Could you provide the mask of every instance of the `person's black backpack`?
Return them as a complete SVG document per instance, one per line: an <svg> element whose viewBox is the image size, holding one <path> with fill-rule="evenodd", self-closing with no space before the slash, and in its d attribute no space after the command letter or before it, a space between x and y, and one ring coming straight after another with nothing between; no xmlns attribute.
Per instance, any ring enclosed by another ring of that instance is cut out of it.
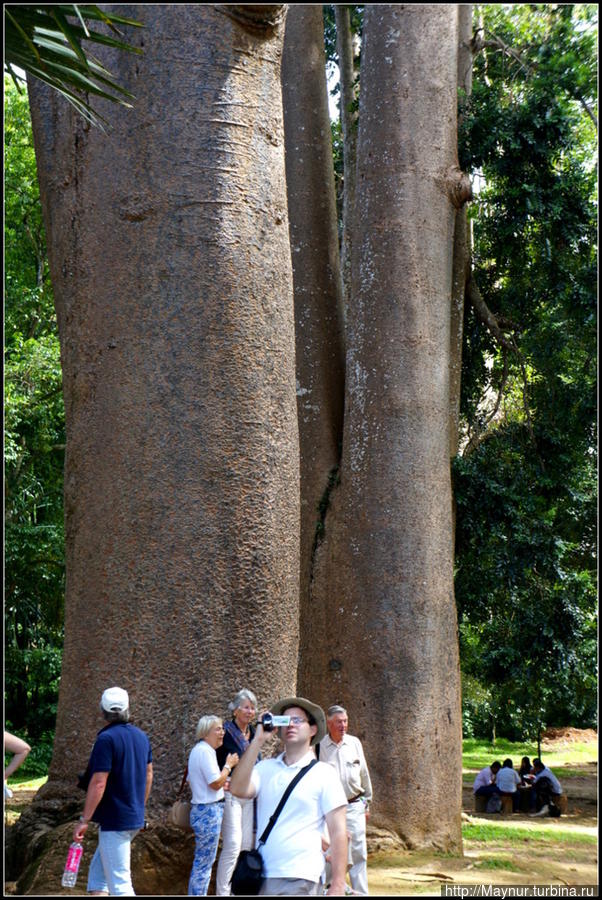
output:
<svg viewBox="0 0 602 900"><path fill-rule="evenodd" d="M552 801L550 801L549 805L549 817L561 817L561 811L559 807Z"/></svg>

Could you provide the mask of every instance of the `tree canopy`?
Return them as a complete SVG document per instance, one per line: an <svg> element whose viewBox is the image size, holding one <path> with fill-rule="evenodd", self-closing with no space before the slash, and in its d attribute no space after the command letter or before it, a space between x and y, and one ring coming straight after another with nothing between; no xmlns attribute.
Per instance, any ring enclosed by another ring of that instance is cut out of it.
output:
<svg viewBox="0 0 602 900"><path fill-rule="evenodd" d="M499 331L486 327L476 305L468 305L464 329L462 410L465 435L464 451L455 464L457 515L457 594L465 688L465 726L483 730L488 715L505 734L523 736L546 724L592 725L595 721L596 271L596 127L590 111L596 104L596 8L590 5L540 6L478 6L473 91L465 105L460 145L462 166L479 177L481 188L471 210L474 239L474 279ZM471 678L487 688L487 704L478 703Z"/></svg>

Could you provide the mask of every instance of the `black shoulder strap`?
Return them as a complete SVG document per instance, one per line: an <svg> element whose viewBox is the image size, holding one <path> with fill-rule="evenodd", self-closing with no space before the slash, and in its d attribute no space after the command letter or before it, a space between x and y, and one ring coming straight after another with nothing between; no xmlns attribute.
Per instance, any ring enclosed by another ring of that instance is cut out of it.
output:
<svg viewBox="0 0 602 900"><path fill-rule="evenodd" d="M176 796L178 799L183 792L186 784L188 773L188 765L187 765L182 779L180 787Z"/></svg>
<svg viewBox="0 0 602 900"><path fill-rule="evenodd" d="M301 779L319 760L313 759L309 764L302 769L288 785L276 809L272 815L264 831L259 840L258 844L264 844L268 837L289 796L296 785Z"/></svg>

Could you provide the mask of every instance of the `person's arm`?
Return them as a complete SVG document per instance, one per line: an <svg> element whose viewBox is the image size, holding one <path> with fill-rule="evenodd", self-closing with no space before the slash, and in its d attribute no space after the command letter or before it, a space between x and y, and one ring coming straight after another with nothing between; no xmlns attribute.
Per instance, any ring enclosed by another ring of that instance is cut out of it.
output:
<svg viewBox="0 0 602 900"><path fill-rule="evenodd" d="M8 732L4 732L4 750L14 754L9 764L4 771L4 780L7 780L10 775L14 773L25 760L31 749L30 745L16 736Z"/></svg>
<svg viewBox="0 0 602 900"><path fill-rule="evenodd" d="M219 778L210 783L208 783L210 788L216 791L221 789L229 778L232 770L237 764L239 760L238 754L234 753L235 754L228 754L224 765L220 774Z"/></svg>
<svg viewBox="0 0 602 900"><path fill-rule="evenodd" d="M360 749L361 753L360 758L361 762L360 773L362 788L364 793L363 802L364 800L366 818L368 819L370 815L369 805L372 800L372 785L363 749L360 743Z"/></svg>
<svg viewBox="0 0 602 900"><path fill-rule="evenodd" d="M273 732L265 732L262 725L258 724L255 735L232 774L230 782L230 790L231 794L239 798L246 799L252 799L255 795L255 791L251 781L251 775L259 754L263 746L270 737Z"/></svg>
<svg viewBox="0 0 602 900"><path fill-rule="evenodd" d="M146 773L145 797L144 800L146 806L151 790L153 778L153 767L152 762L147 764Z"/></svg>
<svg viewBox="0 0 602 900"><path fill-rule="evenodd" d="M79 821L74 825L73 838L76 841L81 842L85 835L89 822L102 798L106 788L109 772L95 772L91 777L87 791L84 809Z"/></svg>
<svg viewBox="0 0 602 900"><path fill-rule="evenodd" d="M347 867L348 852L346 822L346 806L342 806L328 812L325 817L330 839L330 846L329 851L331 870L331 882L327 894L331 896L345 896L345 878Z"/></svg>

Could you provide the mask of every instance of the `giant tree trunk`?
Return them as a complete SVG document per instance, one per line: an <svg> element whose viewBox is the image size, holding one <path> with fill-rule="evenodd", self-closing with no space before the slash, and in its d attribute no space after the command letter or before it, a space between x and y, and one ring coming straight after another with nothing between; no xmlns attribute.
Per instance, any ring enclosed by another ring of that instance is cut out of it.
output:
<svg viewBox="0 0 602 900"><path fill-rule="evenodd" d="M353 230L353 218L355 206L356 180L357 114L354 108L357 92L355 77L354 51L349 8L338 3L335 7L337 50L339 61L340 91L340 111L343 140L343 154L344 170L341 251L341 263L345 308L351 295L351 273Z"/></svg>
<svg viewBox="0 0 602 900"><path fill-rule="evenodd" d="M303 641L308 628L310 582L312 577L314 552L329 494L339 464L342 438L344 390L343 318L332 148L326 81L322 7L308 5L292 5L288 11L282 70L287 184L295 305L297 394L300 452L301 527L300 559L300 658L314 650Z"/></svg>
<svg viewBox="0 0 602 900"><path fill-rule="evenodd" d="M156 816L172 798L202 713L223 714L234 691L248 685L264 704L295 690L298 646L299 480L293 299L285 184L280 74L283 27L281 6L150 5L110 7L146 25L130 39L144 41L144 57L112 56L108 66L136 98L134 110L103 109L113 128L108 136L86 127L63 100L32 81L31 106L61 343L67 430L65 493L67 579L65 644L53 760L42 799L73 796L75 773L84 767L97 727L98 700L103 689L115 683L129 690L134 721L149 732L154 752L155 779L150 810Z"/></svg>
<svg viewBox="0 0 602 900"><path fill-rule="evenodd" d="M461 846L461 723L457 625L453 591L449 419L450 317L454 215L460 187L456 148L457 6L376 5L365 7L358 149L357 213L354 236L353 287L348 319L345 422L340 487L335 491L325 525L325 539L317 554L312 594L314 655L302 677L308 694L321 703L343 702L350 714L350 729L363 739L375 787L373 823L394 829L409 847L432 846L452 850Z"/></svg>
<svg viewBox="0 0 602 900"><path fill-rule="evenodd" d="M464 305L466 289L470 274L471 258L471 247L470 228L466 206L456 209L454 235L450 348L450 458L457 456L459 445L459 433ZM459 4L458 84L460 109L464 106L472 91L472 52L470 43L472 35L472 4Z"/></svg>

